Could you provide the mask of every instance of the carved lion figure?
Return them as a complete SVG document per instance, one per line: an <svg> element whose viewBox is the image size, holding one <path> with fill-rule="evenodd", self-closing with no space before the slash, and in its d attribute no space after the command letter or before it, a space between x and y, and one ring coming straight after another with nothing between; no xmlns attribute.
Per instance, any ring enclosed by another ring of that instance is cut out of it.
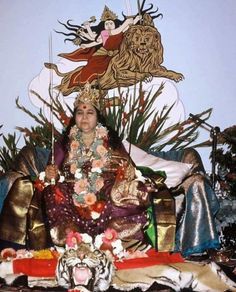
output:
<svg viewBox="0 0 236 292"><path fill-rule="evenodd" d="M147 79L150 77L164 77L178 82L184 78L182 74L168 69L161 65L163 62L163 48L160 34L154 26L148 25L132 25L124 35L124 38L120 47L119 53L112 58L106 72L99 81L101 88L106 89L117 87L117 83L121 86L127 86L132 85L138 81Z"/></svg>

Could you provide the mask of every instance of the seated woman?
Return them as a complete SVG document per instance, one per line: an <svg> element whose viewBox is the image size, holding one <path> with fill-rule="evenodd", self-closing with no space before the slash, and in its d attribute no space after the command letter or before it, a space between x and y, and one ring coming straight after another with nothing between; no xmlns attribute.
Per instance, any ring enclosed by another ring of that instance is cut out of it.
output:
<svg viewBox="0 0 236 292"><path fill-rule="evenodd" d="M87 93L86 90L80 95L79 95L75 102L75 110L71 125L68 129L69 133L55 150L55 165L50 165L46 168L45 177L47 181L56 180L56 185L51 184L43 190L43 195L45 202L47 218L49 222L50 232L52 240L55 245L64 245L67 233L72 230L87 233L93 237L103 232L108 228L112 228L116 230L119 238L125 241L137 240L142 243L144 240L144 231L143 227L147 224L146 208L150 205L149 192L154 191L156 187L144 183L136 179L135 168L121 141L114 131L105 127L101 116L99 112L99 100L96 100L96 91L91 89ZM58 168L66 181L63 182L58 181Z"/></svg>
<svg viewBox="0 0 236 292"><path fill-rule="evenodd" d="M4 207L0 217L0 239L9 242L24 244L29 242L27 247L36 249L45 248L52 244L62 246L65 242L66 234L71 230L89 234L93 236L103 232L108 227L115 229L126 248L131 246L140 247L146 246L149 242L145 233L148 222L146 209L150 204L150 193L156 192L156 185L147 179L142 181L137 178L137 172L134 164L116 133L111 129L106 127L99 110L99 103L98 96L95 90L86 88L75 100L74 115L63 139L55 146L55 164L47 166L45 172L45 181L49 183L44 189L39 190L39 185L35 190L29 189L26 197L21 186L21 191L16 197L16 191L10 191L4 203ZM202 252L210 248L215 248L219 247L218 237L214 223L214 216L217 209L217 203L215 195L206 182L202 174L198 174L192 182L185 186L185 202L181 218L178 222L177 231L176 251L180 251L185 256L195 252ZM164 196L169 198L170 193L163 183ZM37 150L33 148L35 162L40 156ZM24 177L22 181L26 184L31 182Z"/></svg>

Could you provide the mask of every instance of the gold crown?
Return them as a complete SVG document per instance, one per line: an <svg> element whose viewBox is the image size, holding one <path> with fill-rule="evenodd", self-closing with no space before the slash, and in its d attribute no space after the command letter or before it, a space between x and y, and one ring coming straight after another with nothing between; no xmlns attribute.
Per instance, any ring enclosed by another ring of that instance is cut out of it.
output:
<svg viewBox="0 0 236 292"><path fill-rule="evenodd" d="M101 18L101 21L112 20L114 20L118 18L118 16L113 12L105 5Z"/></svg>
<svg viewBox="0 0 236 292"><path fill-rule="evenodd" d="M100 95L99 90L95 89L96 88L91 88L90 84L88 83L86 83L83 89L79 91L79 93L76 98L74 104L75 109L79 104L80 103L87 103L91 104L99 110L100 110Z"/></svg>

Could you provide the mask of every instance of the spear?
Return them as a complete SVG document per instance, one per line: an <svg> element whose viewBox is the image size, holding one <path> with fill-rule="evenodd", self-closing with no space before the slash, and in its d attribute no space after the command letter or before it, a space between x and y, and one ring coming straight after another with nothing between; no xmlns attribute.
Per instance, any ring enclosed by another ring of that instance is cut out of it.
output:
<svg viewBox="0 0 236 292"><path fill-rule="evenodd" d="M141 16L142 18L141 10L140 1L138 0L137 1L138 12L141 19L140 21L142 24L142 19Z"/></svg>
<svg viewBox="0 0 236 292"><path fill-rule="evenodd" d="M50 69L49 89L50 103L50 114L51 132L51 163L53 166L55 162L54 151L54 142L55 138L54 131L53 110L53 72L51 68ZM49 43L49 63L53 64L52 49L52 35L50 32ZM51 184L55 184L55 179L51 179Z"/></svg>

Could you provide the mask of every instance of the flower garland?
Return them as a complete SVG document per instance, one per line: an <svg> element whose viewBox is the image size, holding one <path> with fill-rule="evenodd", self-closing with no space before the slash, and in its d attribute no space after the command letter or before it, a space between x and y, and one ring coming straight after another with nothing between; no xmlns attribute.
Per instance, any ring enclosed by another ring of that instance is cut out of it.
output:
<svg viewBox="0 0 236 292"><path fill-rule="evenodd" d="M78 209L81 216L87 219L98 219L105 206L105 201L99 192L104 185L103 171L104 171L106 163L108 159L108 151L107 147L108 137L108 130L100 124L98 124L95 129L95 134L94 141L88 150L83 142L82 133L76 125L71 128L70 135L70 140L71 138L69 153L69 158L68 163L70 168L70 172L74 175L75 181L74 188L74 192L72 195L74 204Z"/></svg>
<svg viewBox="0 0 236 292"><path fill-rule="evenodd" d="M1 251L0 256L0 260L9 261L10 261L13 259L28 259L32 258L37 259L44 259L51 260L49 259L59 258L60 254L59 253L56 249L52 248L45 249L39 250L34 250L20 249L16 250L13 248L5 248Z"/></svg>
<svg viewBox="0 0 236 292"><path fill-rule="evenodd" d="M126 252L122 244L122 241L118 238L118 234L115 230L111 228L107 228L103 233L97 235L94 239L86 233L82 233L71 231L67 234L66 241L65 249L77 249L80 243L85 243L90 245L91 250L97 249L105 251L109 251L111 252L113 256L117 257L118 259L123 258L126 254Z"/></svg>

